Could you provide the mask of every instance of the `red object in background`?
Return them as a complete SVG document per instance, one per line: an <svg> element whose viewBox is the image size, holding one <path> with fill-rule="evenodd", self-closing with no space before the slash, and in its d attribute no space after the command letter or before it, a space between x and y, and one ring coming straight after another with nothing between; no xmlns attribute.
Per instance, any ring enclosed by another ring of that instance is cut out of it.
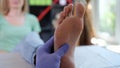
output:
<svg viewBox="0 0 120 68"><path fill-rule="evenodd" d="M69 4L72 3L72 0L67 0L67 1Z"/></svg>
<svg viewBox="0 0 120 68"><path fill-rule="evenodd" d="M38 17L38 20L41 21L46 14L50 11L51 7L52 6L48 6L43 12L42 11Z"/></svg>
<svg viewBox="0 0 120 68"><path fill-rule="evenodd" d="M44 17L51 9L53 7L49 6L44 10L43 9L43 13L42 11L38 17L38 20L41 21ZM53 3L55 4L60 0L54 0ZM72 0L67 0L68 3L72 3Z"/></svg>

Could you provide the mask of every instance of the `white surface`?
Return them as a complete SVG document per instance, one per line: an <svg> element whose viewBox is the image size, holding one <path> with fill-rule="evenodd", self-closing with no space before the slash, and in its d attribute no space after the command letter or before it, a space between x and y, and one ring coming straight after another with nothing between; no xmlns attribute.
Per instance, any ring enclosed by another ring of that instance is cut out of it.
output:
<svg viewBox="0 0 120 68"><path fill-rule="evenodd" d="M106 46L106 48L112 51L120 54L120 45L109 45L111 46Z"/></svg>
<svg viewBox="0 0 120 68"><path fill-rule="evenodd" d="M34 68L34 67L26 62L20 55L16 54L8 53L10 54L6 53L8 54L0 54L0 68Z"/></svg>
<svg viewBox="0 0 120 68"><path fill-rule="evenodd" d="M116 53L110 51L101 47L97 46L80 46L82 47L77 47L75 51L75 58L76 68L120 68L120 55ZM34 68L34 67L26 62L20 55L16 54L8 53L10 54L0 54L0 68Z"/></svg>
<svg viewBox="0 0 120 68"><path fill-rule="evenodd" d="M76 68L120 68L120 54L118 54L103 48L98 46L83 46L85 47L80 47L76 48L75 54L75 58Z"/></svg>
<svg viewBox="0 0 120 68"><path fill-rule="evenodd" d="M116 38L116 40L120 45L120 0L116 0L117 2L117 4L116 11L117 9L116 14L116 24L115 27L116 25L115 32L116 36L115 34Z"/></svg>

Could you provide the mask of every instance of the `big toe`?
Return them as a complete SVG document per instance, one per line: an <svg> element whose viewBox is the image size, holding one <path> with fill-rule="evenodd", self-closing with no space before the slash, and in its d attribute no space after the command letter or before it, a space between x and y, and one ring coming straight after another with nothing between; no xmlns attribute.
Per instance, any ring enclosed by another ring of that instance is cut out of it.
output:
<svg viewBox="0 0 120 68"><path fill-rule="evenodd" d="M75 10L76 16L77 16L81 18L83 18L83 17L85 13L85 7L82 5L84 4L78 3L75 5L76 9L75 7L76 12Z"/></svg>

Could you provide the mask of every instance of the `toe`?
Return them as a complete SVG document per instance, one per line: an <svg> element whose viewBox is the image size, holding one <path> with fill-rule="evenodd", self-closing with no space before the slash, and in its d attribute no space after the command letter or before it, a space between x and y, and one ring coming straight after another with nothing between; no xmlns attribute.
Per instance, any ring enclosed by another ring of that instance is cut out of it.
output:
<svg viewBox="0 0 120 68"><path fill-rule="evenodd" d="M64 7L65 16L67 17L68 15L69 7L67 6Z"/></svg>
<svg viewBox="0 0 120 68"><path fill-rule="evenodd" d="M60 14L60 18L58 20L58 24L61 24L65 17L65 12L61 12Z"/></svg>
<svg viewBox="0 0 120 68"><path fill-rule="evenodd" d="M72 14L73 4L69 4L68 7L68 15L71 16Z"/></svg>
<svg viewBox="0 0 120 68"><path fill-rule="evenodd" d="M77 16L81 18L83 17L85 13L85 9L83 5L80 3L78 3L75 5L76 9L75 7L76 12L75 10L76 16Z"/></svg>
<svg viewBox="0 0 120 68"><path fill-rule="evenodd" d="M70 4L64 8L64 12L66 13L66 17L69 17L71 14L73 5L71 4Z"/></svg>

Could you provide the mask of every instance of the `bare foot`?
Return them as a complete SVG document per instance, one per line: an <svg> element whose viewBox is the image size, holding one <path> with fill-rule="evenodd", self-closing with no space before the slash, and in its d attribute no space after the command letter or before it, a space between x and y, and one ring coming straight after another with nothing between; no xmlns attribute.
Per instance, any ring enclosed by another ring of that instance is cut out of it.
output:
<svg viewBox="0 0 120 68"><path fill-rule="evenodd" d="M70 15L72 10L72 5L69 5L65 7L63 12L61 12L61 15L59 21L58 19L59 24L56 30L55 29L54 40L54 48L55 52L58 48L60 48L62 44L68 43L70 46L68 47L70 47L68 51L62 59L61 62L61 67L59 68L75 68L74 59L74 54L75 44L76 42L79 38L82 32L83 28L83 19L85 10L83 6L84 5L81 5L80 3L75 5L76 15Z"/></svg>

